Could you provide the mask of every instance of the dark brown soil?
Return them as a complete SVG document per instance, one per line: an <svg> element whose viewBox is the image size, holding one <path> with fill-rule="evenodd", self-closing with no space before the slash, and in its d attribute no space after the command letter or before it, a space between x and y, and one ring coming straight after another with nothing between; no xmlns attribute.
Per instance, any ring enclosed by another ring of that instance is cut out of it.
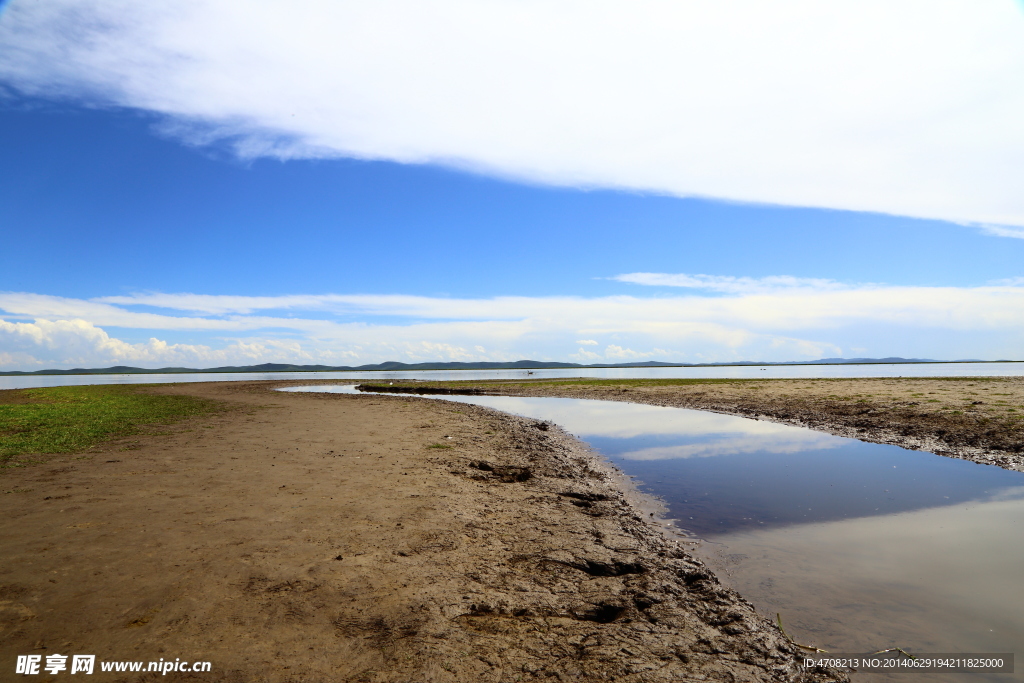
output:
<svg viewBox="0 0 1024 683"><path fill-rule="evenodd" d="M40 399L31 396L23 390L0 390L0 405L10 405L34 403L40 402Z"/></svg>

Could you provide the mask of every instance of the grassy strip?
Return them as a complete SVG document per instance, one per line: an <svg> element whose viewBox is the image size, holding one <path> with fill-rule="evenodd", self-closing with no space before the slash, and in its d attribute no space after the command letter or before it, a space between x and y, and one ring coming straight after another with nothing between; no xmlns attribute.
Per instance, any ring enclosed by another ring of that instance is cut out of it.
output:
<svg viewBox="0 0 1024 683"><path fill-rule="evenodd" d="M635 378L613 379L591 378L553 378L485 380L454 380L446 381L394 380L386 384L378 382L364 382L363 386L393 390L410 387L461 390L465 389L498 390L509 385L540 386L596 386L619 387L646 387L742 384L766 384L817 383L825 382L840 385L847 382L873 381L884 382L902 381L909 383L923 381L937 381L966 383L975 382L1004 382L1011 378L1001 377L891 377L869 378L847 377L815 378L781 378L755 377L751 378Z"/></svg>
<svg viewBox="0 0 1024 683"><path fill-rule="evenodd" d="M27 454L62 453L81 451L104 440L136 434L146 425L167 424L223 409L217 402L186 396L153 395L138 390L151 385L101 386L67 386L4 392L0 399L0 467L12 467L24 464L14 458Z"/></svg>
<svg viewBox="0 0 1024 683"><path fill-rule="evenodd" d="M549 379L538 380L537 383L546 385L567 386L583 385L588 386L681 386L711 384L725 384L763 382L767 378L639 378L617 379L579 378L547 380Z"/></svg>
<svg viewBox="0 0 1024 683"><path fill-rule="evenodd" d="M875 378L843 377L776 378L770 377L736 378L636 378L614 379L584 378L560 378L529 380L512 380L506 383L557 385L617 386L680 386L716 384L813 383L827 382L839 385L846 382L855 382L868 380L882 382L904 381L908 383L919 381L980 382L1003 382L1013 378L1001 377L914 377L879 377ZM464 381L465 383L483 385L479 382ZM455 384L455 382L437 384L440 385Z"/></svg>
<svg viewBox="0 0 1024 683"><path fill-rule="evenodd" d="M473 380L435 381L409 380L395 380L386 384L375 382L363 382L360 386L377 391L399 391L405 389L422 389L451 390L455 392L467 390L499 390L504 387L520 385L529 386L685 386L690 385L764 382L767 378L685 378L651 379L637 378L627 379L569 378L537 379ZM804 380L785 380L770 381L802 381Z"/></svg>

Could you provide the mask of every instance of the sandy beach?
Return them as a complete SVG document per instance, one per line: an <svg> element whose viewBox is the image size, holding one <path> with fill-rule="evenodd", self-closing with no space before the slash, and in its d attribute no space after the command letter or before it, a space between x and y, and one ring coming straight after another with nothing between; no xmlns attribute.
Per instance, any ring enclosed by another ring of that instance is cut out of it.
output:
<svg viewBox="0 0 1024 683"><path fill-rule="evenodd" d="M47 456L42 464L4 471L0 612L4 666L13 668L17 655L95 654L100 661L210 661L210 673L172 673L166 680L309 682L323 681L726 680L732 681L845 680L836 672L799 670L795 646L676 542L667 538L615 473L555 425L527 421L476 407L397 396L355 396L272 392L273 383L224 383L161 386L147 391L178 392L223 401L231 410L167 427L164 433L117 440L78 454ZM103 680L156 680L155 674L103 673Z"/></svg>

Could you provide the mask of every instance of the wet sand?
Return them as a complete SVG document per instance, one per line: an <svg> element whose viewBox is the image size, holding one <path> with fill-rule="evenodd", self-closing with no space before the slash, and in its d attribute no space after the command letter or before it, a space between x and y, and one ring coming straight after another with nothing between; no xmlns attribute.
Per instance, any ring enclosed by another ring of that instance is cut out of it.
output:
<svg viewBox="0 0 1024 683"><path fill-rule="evenodd" d="M11 671L20 654L96 654L99 660L200 660L212 662L212 673L169 675L166 680L305 682L331 681L720 680L846 680L833 672L802 672L795 664L798 653L780 632L659 529L624 492L625 484L579 443L555 427L470 406L411 398L270 392L282 383L222 383L165 386L150 391L190 394L224 401L232 410L171 427L165 433L115 442L75 455L46 456L44 464L2 471L0 511L7 521L0 532L0 665ZM97 674L99 680L157 680L150 674Z"/></svg>

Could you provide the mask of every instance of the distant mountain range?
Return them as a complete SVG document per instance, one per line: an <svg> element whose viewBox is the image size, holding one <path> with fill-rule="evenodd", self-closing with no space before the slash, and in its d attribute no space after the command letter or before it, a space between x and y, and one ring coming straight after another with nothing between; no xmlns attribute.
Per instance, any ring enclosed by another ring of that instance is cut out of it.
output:
<svg viewBox="0 0 1024 683"><path fill-rule="evenodd" d="M354 366L300 365L267 363L247 366L228 366L204 369L176 367L151 369L123 366L100 368L51 369L32 371L12 371L0 372L0 376L112 374L172 374L195 373L262 373L285 372L405 371L440 370L524 369L642 368L647 367L710 367L851 364L940 363L993 362L1021 362L1017 361L983 361L972 359L945 361L889 357L885 358L829 358L810 361L768 362L743 361L727 363L709 363L699 364L652 361L614 364L583 364L522 360L514 362L477 362L473 363L457 362L436 362L411 364L395 362Z"/></svg>

